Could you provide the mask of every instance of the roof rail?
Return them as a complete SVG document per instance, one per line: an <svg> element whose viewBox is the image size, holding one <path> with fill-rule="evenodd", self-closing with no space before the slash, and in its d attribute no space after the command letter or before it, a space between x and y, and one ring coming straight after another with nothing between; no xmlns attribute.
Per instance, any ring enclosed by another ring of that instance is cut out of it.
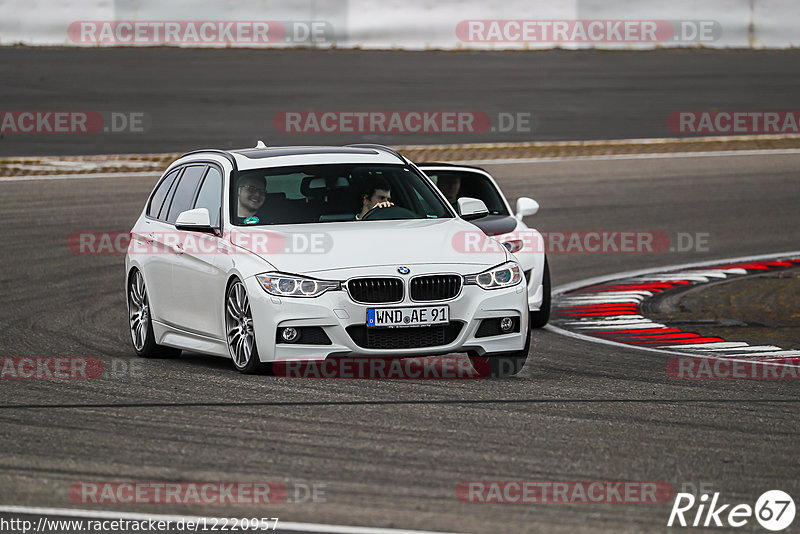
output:
<svg viewBox="0 0 800 534"><path fill-rule="evenodd" d="M474 165L470 165L458 163L446 162L420 162L416 163L417 167L430 166L453 167L460 167L480 170L485 171L485 169Z"/></svg>
<svg viewBox="0 0 800 534"><path fill-rule="evenodd" d="M378 144L350 144L346 147L361 148L370 148L383 151L393 155L397 157L403 162L412 163L396 150L387 146Z"/></svg>
<svg viewBox="0 0 800 534"><path fill-rule="evenodd" d="M235 158L228 152L223 150L217 149L201 149L188 152L179 157L182 158L191 155L203 153L212 153L216 154L221 155L227 159L233 165L233 170L238 172L237 164Z"/></svg>

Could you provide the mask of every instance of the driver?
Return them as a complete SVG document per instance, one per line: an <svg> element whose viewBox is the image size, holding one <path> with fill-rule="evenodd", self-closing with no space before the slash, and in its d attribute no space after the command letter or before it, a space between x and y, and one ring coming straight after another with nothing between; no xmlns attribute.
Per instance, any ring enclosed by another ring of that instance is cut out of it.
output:
<svg viewBox="0 0 800 534"><path fill-rule="evenodd" d="M250 174L244 176L239 180L237 188L237 205L236 224L245 224L254 222L258 222L256 215L259 209L263 206L266 196L266 181L264 177Z"/></svg>
<svg viewBox="0 0 800 534"><path fill-rule="evenodd" d="M447 174L438 176L436 184L439 189L451 204L455 204L459 197L461 186L461 177L457 175L450 175Z"/></svg>
<svg viewBox="0 0 800 534"><path fill-rule="evenodd" d="M360 220L370 211L375 208L382 208L394 206L391 200L390 184L384 178L373 178L362 191L360 198L361 202L361 211L355 216L356 220Z"/></svg>

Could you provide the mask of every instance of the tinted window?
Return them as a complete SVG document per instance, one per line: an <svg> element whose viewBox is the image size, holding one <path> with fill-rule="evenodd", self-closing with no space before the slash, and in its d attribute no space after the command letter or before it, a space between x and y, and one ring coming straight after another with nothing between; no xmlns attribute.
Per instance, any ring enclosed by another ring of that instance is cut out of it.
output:
<svg viewBox="0 0 800 534"><path fill-rule="evenodd" d="M171 172L160 182L151 199L148 210L147 215L154 218L158 218L160 212L168 193L180 171L180 169Z"/></svg>
<svg viewBox="0 0 800 534"><path fill-rule="evenodd" d="M181 212L191 209L194 198L194 194L206 168L204 165L186 167L184 172L179 181L171 202L167 218L167 222L174 223Z"/></svg>
<svg viewBox="0 0 800 534"><path fill-rule="evenodd" d="M305 198L301 191L302 178L309 176L302 172L300 173L271 176L267 182L266 186L267 190L267 194L283 193L288 199L301 199Z"/></svg>
<svg viewBox="0 0 800 534"><path fill-rule="evenodd" d="M465 197L477 198L483 201L492 215L510 215L498 190L486 176L476 172L441 170L424 170L427 175L442 191L455 207L458 198Z"/></svg>
<svg viewBox="0 0 800 534"><path fill-rule="evenodd" d="M207 208L209 212L212 227L219 227L219 220L221 204L222 180L222 176L219 170L215 166L210 166L199 192L194 208Z"/></svg>

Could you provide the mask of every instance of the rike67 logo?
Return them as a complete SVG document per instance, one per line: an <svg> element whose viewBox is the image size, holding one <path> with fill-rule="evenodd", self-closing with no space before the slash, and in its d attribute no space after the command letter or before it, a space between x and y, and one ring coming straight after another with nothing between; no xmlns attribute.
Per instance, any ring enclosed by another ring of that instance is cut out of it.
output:
<svg viewBox="0 0 800 534"><path fill-rule="evenodd" d="M705 493L696 498L692 493L677 493L668 521L666 526L697 527L721 527L725 526L737 528L744 527L755 517L756 521L764 528L771 531L781 531L790 526L794 519L796 510L794 502L790 495L780 490L771 490L762 494L757 500L753 508L748 504L733 504L720 502L720 493L716 492L710 497Z"/></svg>

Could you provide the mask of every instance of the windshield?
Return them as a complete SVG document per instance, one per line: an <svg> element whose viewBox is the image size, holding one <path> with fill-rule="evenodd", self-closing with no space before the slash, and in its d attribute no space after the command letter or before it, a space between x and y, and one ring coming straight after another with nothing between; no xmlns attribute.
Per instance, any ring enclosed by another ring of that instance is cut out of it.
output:
<svg viewBox="0 0 800 534"><path fill-rule="evenodd" d="M499 192L489 178L479 172L451 170L427 170L423 169L426 174L437 186L454 207L459 197L467 197L476 198L483 201L492 215L510 215L508 210Z"/></svg>
<svg viewBox="0 0 800 534"><path fill-rule="evenodd" d="M267 225L374 220L453 218L452 213L440 199L428 181L409 166L398 165L330 164L267 168L240 172L232 182L231 201L231 222L236 225Z"/></svg>

